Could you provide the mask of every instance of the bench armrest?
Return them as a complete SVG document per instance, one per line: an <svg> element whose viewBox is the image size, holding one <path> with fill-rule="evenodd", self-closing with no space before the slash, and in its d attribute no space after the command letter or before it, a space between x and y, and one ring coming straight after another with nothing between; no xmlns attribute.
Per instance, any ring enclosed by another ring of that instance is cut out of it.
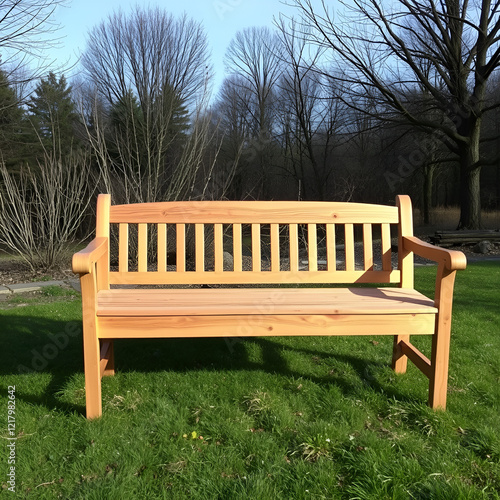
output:
<svg viewBox="0 0 500 500"><path fill-rule="evenodd" d="M413 236L405 236L402 238L403 242L403 247L405 250L413 252L421 257L431 260L435 262L444 264L445 268L451 271L465 269L467 264L466 256L463 252L445 249L425 242L418 238Z"/></svg>
<svg viewBox="0 0 500 500"><path fill-rule="evenodd" d="M93 265L104 255L105 255L108 249L108 238L104 237L96 237L87 246L86 248L78 252L73 255L72 265L73 273L82 275L88 273L92 273Z"/></svg>

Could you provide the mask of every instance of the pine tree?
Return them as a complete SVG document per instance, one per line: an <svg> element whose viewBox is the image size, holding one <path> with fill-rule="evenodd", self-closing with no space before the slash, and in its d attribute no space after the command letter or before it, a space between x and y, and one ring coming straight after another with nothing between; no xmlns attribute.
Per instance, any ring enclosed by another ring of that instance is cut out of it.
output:
<svg viewBox="0 0 500 500"><path fill-rule="evenodd" d="M0 160L6 163L9 168L20 163L23 159L24 150L23 145L26 139L26 123L23 109L21 108L15 91L11 86L5 73L0 69L0 151L1 155Z"/></svg>
<svg viewBox="0 0 500 500"><path fill-rule="evenodd" d="M71 86L68 86L66 79L63 74L59 79L54 73L50 72L46 79L42 79L35 89L34 94L31 98L29 105L33 121L41 137L44 146L52 149L58 154L64 156L69 154L76 141L75 132L75 127L78 121L78 116L76 112L76 108L71 96Z"/></svg>

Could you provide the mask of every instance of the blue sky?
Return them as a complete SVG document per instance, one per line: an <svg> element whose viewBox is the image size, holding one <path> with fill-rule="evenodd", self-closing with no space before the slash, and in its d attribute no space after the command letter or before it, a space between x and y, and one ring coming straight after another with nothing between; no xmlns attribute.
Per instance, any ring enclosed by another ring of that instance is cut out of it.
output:
<svg viewBox="0 0 500 500"><path fill-rule="evenodd" d="M181 15L185 12L192 18L202 23L208 36L209 46L212 52L212 60L216 74L215 79L215 87L216 91L222 81L224 68L223 60L226 49L230 41L238 31L251 26L273 26L273 17L278 17L280 12L290 15L296 13L296 9L278 0L191 0L179 1L167 0L144 3L126 0L68 0L66 6L58 8L53 19L62 26L57 36L62 37L60 49L51 51L51 56L58 60L54 66L76 64L79 52L85 49L86 37L88 31L105 19L114 11L120 9L126 12L138 4L143 5L159 6L177 16ZM321 0L314 0L312 4L321 6ZM76 68L68 73L76 73Z"/></svg>

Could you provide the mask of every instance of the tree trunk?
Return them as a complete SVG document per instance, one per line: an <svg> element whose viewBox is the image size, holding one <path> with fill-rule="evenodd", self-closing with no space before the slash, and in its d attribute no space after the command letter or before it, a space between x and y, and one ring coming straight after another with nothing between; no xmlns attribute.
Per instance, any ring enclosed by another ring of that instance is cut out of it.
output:
<svg viewBox="0 0 500 500"><path fill-rule="evenodd" d="M458 229L481 229L481 223L480 168L478 165L479 159L479 143L481 120L477 119L469 126L473 132L469 134L470 142L462 144L459 148L460 166L460 220L458 225Z"/></svg>
<svg viewBox="0 0 500 500"><path fill-rule="evenodd" d="M423 221L426 225L430 224L430 214L432 206L432 200L433 182L435 167L433 164L429 164L424 167L424 175L423 198Z"/></svg>
<svg viewBox="0 0 500 500"><path fill-rule="evenodd" d="M470 144L463 145L460 149L460 220L457 229L481 229L481 212L480 189L480 169L477 165L479 158L479 141L471 140Z"/></svg>
<svg viewBox="0 0 500 500"><path fill-rule="evenodd" d="M480 168L476 168L474 169L462 169L461 174L460 209L461 207L460 220L458 229L481 229L481 215L480 192Z"/></svg>

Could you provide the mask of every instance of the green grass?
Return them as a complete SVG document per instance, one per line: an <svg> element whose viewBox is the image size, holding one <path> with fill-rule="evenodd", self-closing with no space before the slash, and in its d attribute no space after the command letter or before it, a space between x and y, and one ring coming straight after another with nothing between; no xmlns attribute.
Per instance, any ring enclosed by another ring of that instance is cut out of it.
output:
<svg viewBox="0 0 500 500"><path fill-rule="evenodd" d="M395 376L390 367L392 339L380 337L294 338L261 338L238 341L220 339L116 341L117 375L103 380L103 419L89 422L84 417L84 389L79 300L69 297L51 297L52 302L0 310L0 353L2 437L7 437L7 386L16 386L16 467L17 493L11 498L118 499L407 499L500 499L500 337L499 316L500 292L500 262L474 264L458 274L455 294L448 411L435 413L426 406L427 382L413 365L404 376ZM417 288L428 294L433 293L435 268L417 268ZM2 483L6 486L7 450L0 452ZM423 351L429 352L429 338L413 339Z"/></svg>
<svg viewBox="0 0 500 500"><path fill-rule="evenodd" d="M39 291L16 294L6 297L0 304L0 315L3 315L2 310L17 307L23 307L23 313L30 315L30 306L34 306L37 311L41 304L49 303L52 304L56 302L65 302L69 299L76 299L79 297L79 293L75 290L56 285L50 285L43 288ZM0 333L3 333L1 329Z"/></svg>

